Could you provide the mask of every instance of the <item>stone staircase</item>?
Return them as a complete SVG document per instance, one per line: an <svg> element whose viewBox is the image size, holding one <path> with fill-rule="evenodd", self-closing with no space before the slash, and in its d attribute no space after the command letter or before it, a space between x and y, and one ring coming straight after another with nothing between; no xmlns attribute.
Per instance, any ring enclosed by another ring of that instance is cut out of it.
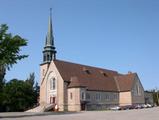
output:
<svg viewBox="0 0 159 120"><path fill-rule="evenodd" d="M46 105L40 105L36 107L26 111L24 112L46 112L51 110L52 108L53 110L54 104L48 104Z"/></svg>

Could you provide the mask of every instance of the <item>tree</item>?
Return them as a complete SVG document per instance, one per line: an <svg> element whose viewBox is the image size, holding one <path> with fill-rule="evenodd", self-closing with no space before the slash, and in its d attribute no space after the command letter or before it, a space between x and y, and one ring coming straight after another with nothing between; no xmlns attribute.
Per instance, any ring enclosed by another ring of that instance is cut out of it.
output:
<svg viewBox="0 0 159 120"><path fill-rule="evenodd" d="M3 94L5 99L3 101L3 107L4 105L3 109L5 107L4 111L23 111L33 106L34 104L33 102L35 98L34 99L35 94L34 96L34 91L31 86L32 85L27 84L25 81L21 80L14 79L10 81L5 85Z"/></svg>
<svg viewBox="0 0 159 120"><path fill-rule="evenodd" d="M4 84L5 84L4 78L5 70L3 66L0 66L0 92L2 92Z"/></svg>
<svg viewBox="0 0 159 120"><path fill-rule="evenodd" d="M17 63L17 61L22 59L28 57L28 55L21 55L20 53L21 49L20 48L27 45L27 43L26 39L23 38L17 35L13 36L11 33L7 33L8 27L6 24L2 24L1 26L0 24L0 83L1 81L0 85L3 82L6 70L7 69L9 70L12 66L12 65Z"/></svg>
<svg viewBox="0 0 159 120"><path fill-rule="evenodd" d="M153 94L154 102L158 107L159 105L159 91L157 87L154 89L153 90Z"/></svg>
<svg viewBox="0 0 159 120"><path fill-rule="evenodd" d="M26 83L30 84L33 88L34 87L35 79L35 74L33 73L31 73L29 77L28 79L27 77Z"/></svg>
<svg viewBox="0 0 159 120"><path fill-rule="evenodd" d="M34 91L34 100L32 101L35 105L38 101L39 93L40 87L39 87L37 82L35 82L35 75L36 74L32 73L28 76L30 77L26 79L28 80L24 81L29 85L31 86Z"/></svg>
<svg viewBox="0 0 159 120"><path fill-rule="evenodd" d="M31 108L36 106L38 102L39 92L39 87L37 82L35 83L35 77L34 73L31 73L27 80L21 80L15 79L11 80L4 85L3 92L1 95L0 100L1 100L0 111L6 112L7 111L9 112L24 111ZM2 101L1 98L1 97L3 97ZM34 82L35 84L33 84Z"/></svg>
<svg viewBox="0 0 159 120"><path fill-rule="evenodd" d="M36 81L34 88L35 98L37 105L39 104L39 97L40 91L40 87Z"/></svg>
<svg viewBox="0 0 159 120"><path fill-rule="evenodd" d="M2 111L3 110L2 105L2 104L4 100L4 96L3 91L5 84L5 79L4 79L6 72L6 70L9 70L13 65L14 64L15 64L20 60L24 58L28 57L28 55L22 55L20 54L21 48L22 47L27 45L27 41L23 38L17 35L13 36L11 33L7 33L8 27L6 24L2 24L1 26L0 24L0 111Z"/></svg>

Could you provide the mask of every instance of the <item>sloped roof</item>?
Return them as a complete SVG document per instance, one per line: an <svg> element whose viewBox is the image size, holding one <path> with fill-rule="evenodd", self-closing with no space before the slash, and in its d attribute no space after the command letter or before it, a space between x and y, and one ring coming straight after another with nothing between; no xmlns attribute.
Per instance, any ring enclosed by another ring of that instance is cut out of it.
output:
<svg viewBox="0 0 159 120"><path fill-rule="evenodd" d="M118 90L122 92L123 91L130 91L132 89L136 74L137 73L130 73L126 75L115 76L114 79L115 79L118 86Z"/></svg>
<svg viewBox="0 0 159 120"><path fill-rule="evenodd" d="M82 84L78 78L76 77L71 77L69 87L88 87L86 85Z"/></svg>
<svg viewBox="0 0 159 120"><path fill-rule="evenodd" d="M55 60L54 62L56 66L64 81L69 82L69 87L85 87L89 90L93 90L108 91L119 91L119 89L124 90L128 90L128 88L131 89L131 87L130 87L132 82L128 82L132 80L131 79L133 78L126 75L117 74L119 73L116 71L109 70L90 66L73 63L59 60ZM125 82L128 85L124 85Z"/></svg>

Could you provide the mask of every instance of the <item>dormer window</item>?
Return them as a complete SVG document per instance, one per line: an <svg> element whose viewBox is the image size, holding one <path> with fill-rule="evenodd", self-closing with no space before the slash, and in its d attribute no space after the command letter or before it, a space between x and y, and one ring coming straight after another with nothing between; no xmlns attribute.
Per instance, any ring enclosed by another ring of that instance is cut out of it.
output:
<svg viewBox="0 0 159 120"><path fill-rule="evenodd" d="M89 70L85 70L85 71L87 74L91 74Z"/></svg>
<svg viewBox="0 0 159 120"><path fill-rule="evenodd" d="M106 73L102 71L101 70L101 74L105 77L108 77L107 73Z"/></svg>
<svg viewBox="0 0 159 120"><path fill-rule="evenodd" d="M109 76L105 73L102 74L106 77L107 77Z"/></svg>
<svg viewBox="0 0 159 120"><path fill-rule="evenodd" d="M88 74L91 74L90 70L86 68L83 68L83 71Z"/></svg>

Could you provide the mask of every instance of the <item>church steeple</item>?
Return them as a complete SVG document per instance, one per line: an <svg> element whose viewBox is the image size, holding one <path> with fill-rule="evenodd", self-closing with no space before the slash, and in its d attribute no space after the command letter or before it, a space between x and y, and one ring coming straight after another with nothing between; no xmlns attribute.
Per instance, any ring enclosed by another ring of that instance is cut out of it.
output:
<svg viewBox="0 0 159 120"><path fill-rule="evenodd" d="M48 30L46 38L45 45L43 53L43 60L44 64L46 62L51 62L52 60L56 60L56 52L54 44L53 30L52 27L52 10L50 7L50 13L48 26Z"/></svg>

